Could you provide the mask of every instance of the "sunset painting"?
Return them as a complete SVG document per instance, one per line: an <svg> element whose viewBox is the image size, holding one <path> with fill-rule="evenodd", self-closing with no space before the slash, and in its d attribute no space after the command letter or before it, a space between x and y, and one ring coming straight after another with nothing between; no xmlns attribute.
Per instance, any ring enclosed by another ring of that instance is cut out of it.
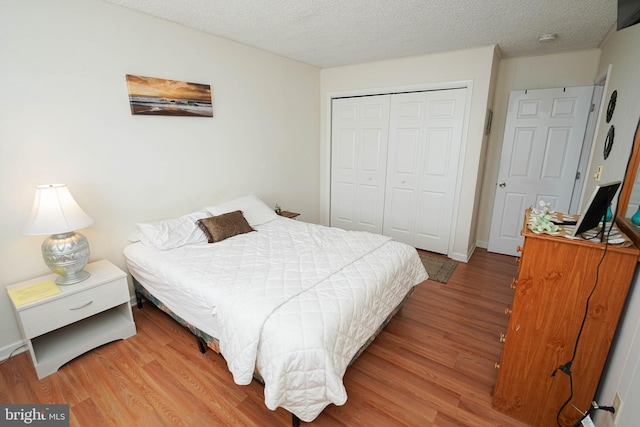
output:
<svg viewBox="0 0 640 427"><path fill-rule="evenodd" d="M201 84L133 75L126 75L131 111L132 115L158 115L181 116L213 117L213 111L210 85Z"/></svg>

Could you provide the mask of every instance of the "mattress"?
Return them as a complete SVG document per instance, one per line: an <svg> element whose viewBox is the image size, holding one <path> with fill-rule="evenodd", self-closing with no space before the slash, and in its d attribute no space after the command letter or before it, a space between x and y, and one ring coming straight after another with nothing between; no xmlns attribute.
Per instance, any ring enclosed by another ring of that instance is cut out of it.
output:
<svg viewBox="0 0 640 427"><path fill-rule="evenodd" d="M377 234L347 231L281 218L256 226L256 231L236 236L214 244L191 244L169 250L159 250L140 243L131 244L124 251L131 274L152 294L177 315L204 332L219 339L221 352L237 384L248 384L255 370L259 371L265 383L265 405L271 409L283 407L305 421L312 421L329 404L343 405L348 397L341 380L350 361L412 288L428 277L414 248Z"/></svg>
<svg viewBox="0 0 640 427"><path fill-rule="evenodd" d="M173 313L189 324L213 337L219 337L219 329L216 316L212 314L212 306L203 299L193 297L189 291L176 284L180 280L175 280L173 285L162 272L165 268L170 271L172 263L178 262L168 256L166 263L158 263L158 259L163 258L164 252L145 245L141 241L125 247L125 255L129 272L147 291L160 301ZM207 244L200 244L200 249L205 250ZM199 248L191 248L197 251Z"/></svg>

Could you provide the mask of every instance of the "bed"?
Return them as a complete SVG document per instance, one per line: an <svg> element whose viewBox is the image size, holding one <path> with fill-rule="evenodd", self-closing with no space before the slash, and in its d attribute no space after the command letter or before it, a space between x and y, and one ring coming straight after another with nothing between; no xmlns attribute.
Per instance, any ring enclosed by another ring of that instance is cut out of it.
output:
<svg viewBox="0 0 640 427"><path fill-rule="evenodd" d="M136 292L166 311L213 349L221 353L237 384L244 385L257 378L264 384L265 405L273 410L280 406L291 412L295 419L311 422L328 404L343 405L348 398L342 380L348 366L363 350L410 295L414 286L429 278L415 249L384 236L365 232L347 231L280 217L255 196L247 196L169 220L139 224L135 242L125 247L124 254L136 288Z"/></svg>

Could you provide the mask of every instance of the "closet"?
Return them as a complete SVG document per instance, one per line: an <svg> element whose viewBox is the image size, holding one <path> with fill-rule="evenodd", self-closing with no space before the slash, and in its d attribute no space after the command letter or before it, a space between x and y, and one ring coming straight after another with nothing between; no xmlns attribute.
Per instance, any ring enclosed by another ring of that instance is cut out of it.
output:
<svg viewBox="0 0 640 427"><path fill-rule="evenodd" d="M447 254L453 224L455 199L466 97L466 88L343 98L334 99L332 103L331 190L331 225L351 230L361 230L383 234L421 249Z"/></svg>

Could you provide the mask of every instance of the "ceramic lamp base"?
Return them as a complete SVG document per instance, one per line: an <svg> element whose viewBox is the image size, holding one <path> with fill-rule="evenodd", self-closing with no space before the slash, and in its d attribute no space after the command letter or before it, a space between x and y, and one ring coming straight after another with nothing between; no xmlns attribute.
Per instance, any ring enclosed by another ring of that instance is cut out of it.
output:
<svg viewBox="0 0 640 427"><path fill-rule="evenodd" d="M55 234L45 239L42 245L42 253L46 264L52 271L60 276L56 279L56 283L60 285L68 285L80 282L87 279L90 275L88 272L82 271L88 262L90 253L88 241L81 233L73 232Z"/></svg>

